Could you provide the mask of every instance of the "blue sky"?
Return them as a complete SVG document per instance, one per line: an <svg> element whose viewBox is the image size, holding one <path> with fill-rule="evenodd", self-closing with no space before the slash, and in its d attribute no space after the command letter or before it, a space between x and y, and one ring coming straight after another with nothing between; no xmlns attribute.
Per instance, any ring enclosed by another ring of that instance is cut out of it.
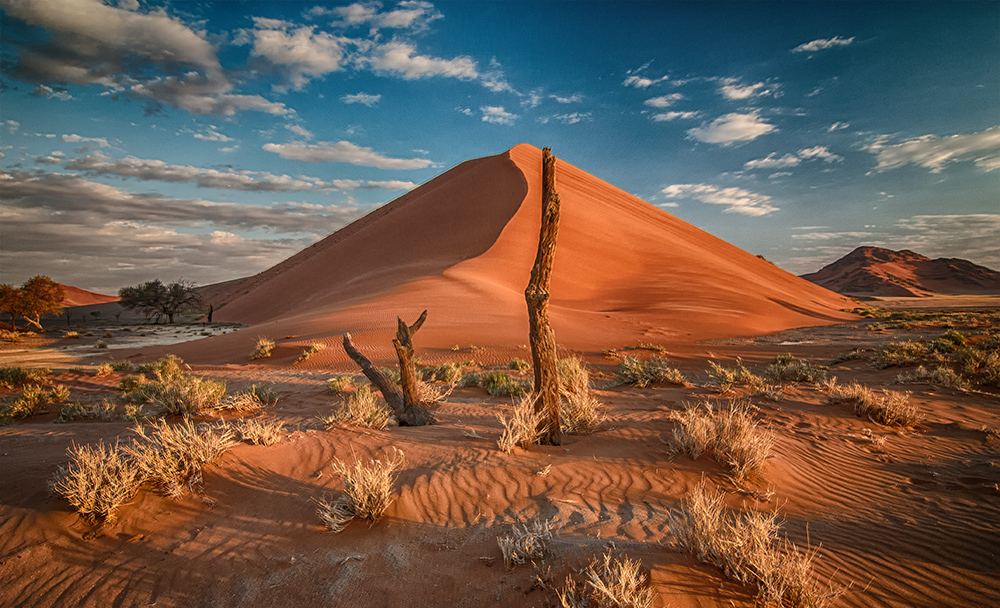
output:
<svg viewBox="0 0 1000 608"><path fill-rule="evenodd" d="M0 0L3 37L0 43L0 281L17 284L36 274L103 293L153 278L211 283L256 273L464 160L501 152L521 142L551 147L557 156L793 273L812 272L862 244L910 249L932 257L961 257L1000 270L1000 2L426 2L165 2L77 0Z"/></svg>

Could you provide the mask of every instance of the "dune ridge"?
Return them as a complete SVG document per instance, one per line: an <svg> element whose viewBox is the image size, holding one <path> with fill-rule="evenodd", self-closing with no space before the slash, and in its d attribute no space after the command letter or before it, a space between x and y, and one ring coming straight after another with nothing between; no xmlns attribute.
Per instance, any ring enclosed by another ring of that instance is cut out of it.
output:
<svg viewBox="0 0 1000 608"><path fill-rule="evenodd" d="M212 338L179 354L200 363L220 363L245 353L250 333L265 331L274 337L293 335L298 345L317 340L334 347L341 333L350 331L362 349L376 357L392 354L385 336L394 332L396 315L412 321L426 308L430 319L421 331L417 345L433 350L471 344L507 347L527 342L527 320L523 295L535 254L540 220L540 149L523 143L502 154L467 161L260 274L236 283L213 300L216 320L250 324L251 332ZM832 323L847 319L845 299L737 248L561 160L555 177L562 202L561 225L555 261L550 315L559 343L571 349L592 350L641 341L686 343L723 336L755 335L792 327ZM309 365L325 365L344 357L336 347L309 361Z"/></svg>

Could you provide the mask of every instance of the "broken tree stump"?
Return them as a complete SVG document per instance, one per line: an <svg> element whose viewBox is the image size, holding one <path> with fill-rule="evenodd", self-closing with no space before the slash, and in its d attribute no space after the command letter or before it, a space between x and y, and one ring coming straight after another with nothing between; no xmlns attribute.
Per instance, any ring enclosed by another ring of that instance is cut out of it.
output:
<svg viewBox="0 0 1000 608"><path fill-rule="evenodd" d="M560 209L560 200L555 188L555 157L551 155L551 149L546 147L543 151L542 164L542 218L538 247L528 286L524 292L529 316L529 336L533 362L535 411L542 414L538 429L540 433L539 444L561 445L561 432L559 418L559 383L555 335L548 318L549 293L558 229Z"/></svg>
<svg viewBox="0 0 1000 608"><path fill-rule="evenodd" d="M411 338L426 320L426 309L413 325L408 326L398 317L397 335L392 341L398 357L400 369L400 387L391 381L382 371L378 369L352 345L349 332L344 334L343 341L345 352L361 368L362 372L381 393L386 402L393 410L400 424L404 426L420 426L434 423L434 419L428 407L420 399L414 360L414 351Z"/></svg>

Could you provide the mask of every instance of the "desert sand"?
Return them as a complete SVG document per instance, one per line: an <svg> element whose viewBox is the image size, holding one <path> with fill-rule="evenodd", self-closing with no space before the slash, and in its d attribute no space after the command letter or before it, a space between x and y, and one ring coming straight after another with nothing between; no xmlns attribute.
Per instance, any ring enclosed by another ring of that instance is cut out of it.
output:
<svg viewBox="0 0 1000 608"><path fill-rule="evenodd" d="M789 541L815 549L814 578L845 589L832 606L1000 606L1000 402L995 388L959 389L926 383L893 384L902 368L877 369L870 364L875 347L893 340L934 339L943 327L866 329L877 322L841 311L857 305L741 251L563 162L558 168L563 214L554 272L552 319L561 355L579 355L591 366L593 392L605 405L606 421L591 435L565 435L563 444L502 453L496 443L510 397L490 397L482 387L457 388L434 409L437 425L374 430L345 426L326 428L317 420L340 406L343 397L329 393L325 381L337 374L358 374L339 346L341 332L349 331L366 354L386 366L397 314L410 322L426 307L429 319L414 339L418 358L430 365L452 360L480 370L530 358L523 296L538 228L538 149L521 145L505 154L467 162L266 272L215 291L215 320L243 323L244 329L189 342L79 353L48 364L54 371L46 382L68 386L72 400L91 405L116 397L124 372L95 376L96 365L106 359L147 361L172 352L187 360L193 374L226 382L231 392L256 382L271 383L280 396L278 404L248 415L280 420L286 430L276 446L233 446L179 499L146 488L105 525L87 523L46 486L72 446L132 437L131 422L56 421L57 405L0 429L0 606L554 606L554 589L608 550L640 560L660 607L754 606L754 591L677 548L667 515L703 480L724 491L730 509L777 511ZM895 429L856 416L849 406L828 404L822 384L785 382L779 399L754 396L743 385L724 392L710 382L708 364L745 365L757 373L782 352L829 367L827 376L905 392L924 420L915 427ZM775 444L759 478L737 484L715 460L672 455L666 445L676 425L669 415L703 399L721 403L749 398ZM405 455L393 502L380 522L354 521L339 535L323 529L314 502L343 490L330 463L388 456L396 448ZM549 521L557 532L537 563L506 569L496 540L516 522ZM622 355L651 356L654 348L682 372L689 382L639 388L611 383ZM259 334L279 342L271 358L250 362L249 355ZM55 352L74 341L54 333L32 345ZM2 365L20 364L19 345L0 346ZM303 363L292 361L312 341L328 346ZM218 413L206 412L198 421L217 421ZM833 363L854 348L860 356Z"/></svg>

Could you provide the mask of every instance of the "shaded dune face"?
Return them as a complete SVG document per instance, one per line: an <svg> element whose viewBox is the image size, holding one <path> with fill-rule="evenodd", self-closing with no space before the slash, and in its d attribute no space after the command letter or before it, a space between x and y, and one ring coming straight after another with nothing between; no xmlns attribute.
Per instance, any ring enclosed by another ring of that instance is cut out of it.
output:
<svg viewBox="0 0 1000 608"><path fill-rule="evenodd" d="M389 348L386 337L394 331L396 315L411 323L424 308L430 312L417 344L429 348L446 348L459 343L509 347L527 342L527 316L523 293L536 252L541 210L541 150L523 143L503 154L465 162L263 273L239 283L216 303L216 320L239 322L306 339L336 339L347 330L375 349ZM716 337L760 334L790 327L824 324L844 320L845 301L838 295L792 275L693 226L561 160L555 177L562 207L551 294L551 318L559 343L574 349L603 349L637 341L688 342ZM236 338L208 340L204 348L220 347Z"/></svg>

